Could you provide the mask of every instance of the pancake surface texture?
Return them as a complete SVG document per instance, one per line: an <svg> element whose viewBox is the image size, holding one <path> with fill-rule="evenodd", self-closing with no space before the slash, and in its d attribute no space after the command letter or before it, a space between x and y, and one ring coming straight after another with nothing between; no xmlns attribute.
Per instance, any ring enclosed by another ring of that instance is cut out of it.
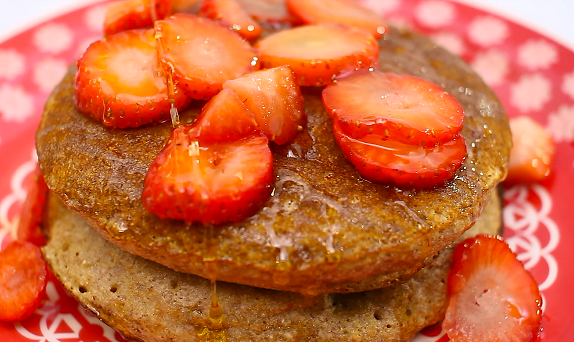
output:
<svg viewBox="0 0 574 342"><path fill-rule="evenodd" d="M144 209L140 199L145 175L151 162L164 145L171 131L171 123L126 130L108 129L76 111L74 104L74 76L71 70L49 99L36 137L40 165L49 188L107 239L125 250L182 272L195 274L208 278L212 275L208 270L216 270L217 279L260 287L300 292L310 295L327 292L349 292L381 287L407 278L422 267L443 248L456 240L477 218L495 186L505 175L511 140L506 115L494 93L469 66L426 38L406 31L394 29L380 41L380 69L387 72L412 74L439 84L459 100L465 111L463 135L466 139L468 157L453 181L432 190L399 189L365 181L344 157L334 142L331 119L324 109L320 99L320 89L303 88L309 127L298 135L294 143L273 147L276 182L274 194L257 214L243 221L209 228L173 220L162 220ZM203 103L197 102L196 107L182 114L182 121L190 124Z"/></svg>
<svg viewBox="0 0 574 342"><path fill-rule="evenodd" d="M297 293L262 289L242 285L218 282L217 293L224 312L223 329L208 333L211 289L209 281L194 275L179 273L156 263L128 253L107 241L78 215L64 206L57 196L50 194L46 208L43 227L47 237L47 244L43 249L44 256L52 271L67 290L86 308L102 320L128 337L149 342L156 341L202 341L265 342L269 341L300 342L333 342L338 341L368 342L377 341L396 342L409 340L421 329L442 320L447 304L445 281L448 274L452 249L448 247L439 253L429 266L420 271L407 281L377 290L345 294L325 294L310 298ZM501 206L498 196L494 196L473 228L474 233L496 234L500 228Z"/></svg>

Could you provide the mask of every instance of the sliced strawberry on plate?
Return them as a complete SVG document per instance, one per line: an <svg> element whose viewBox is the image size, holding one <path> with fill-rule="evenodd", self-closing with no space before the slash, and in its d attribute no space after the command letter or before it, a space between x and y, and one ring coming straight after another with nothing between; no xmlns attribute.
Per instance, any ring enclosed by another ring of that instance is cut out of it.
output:
<svg viewBox="0 0 574 342"><path fill-rule="evenodd" d="M262 68L269 68L287 65L295 72L297 84L304 86L322 86L332 82L333 77L343 73L362 68L369 68L376 65L379 51L377 42L372 35L361 30L333 25L309 25L278 32L268 36L257 43L260 53L260 60Z"/></svg>
<svg viewBox="0 0 574 342"><path fill-rule="evenodd" d="M17 236L19 240L30 242L38 246L41 246L45 244L45 240L39 225L42 219L42 214L48 191L48 188L42 175L38 163L28 184L28 192L22 207L20 218L17 229Z"/></svg>
<svg viewBox="0 0 574 342"><path fill-rule="evenodd" d="M286 4L286 0L237 0L239 3L252 18L261 22L274 23L280 24L283 23L292 23L297 19L289 13Z"/></svg>
<svg viewBox="0 0 574 342"><path fill-rule="evenodd" d="M388 26L384 20L377 14L371 10L352 0L287 0L287 6L290 12L294 14L307 24L341 24L352 27L365 30L377 38L381 37L388 31Z"/></svg>
<svg viewBox="0 0 574 342"><path fill-rule="evenodd" d="M244 103L232 90L224 89L210 100L203 108L193 124L194 135L201 137L202 141L206 142L223 141L231 141L238 140L251 134L258 125L252 113L245 107Z"/></svg>
<svg viewBox="0 0 574 342"><path fill-rule="evenodd" d="M45 292L47 280L47 266L38 247L31 243L17 240L12 242L4 249L0 253L0 321L16 322L23 319L29 315L38 307Z"/></svg>
<svg viewBox="0 0 574 342"><path fill-rule="evenodd" d="M334 121L333 128L336 141L345 156L357 169L360 174L366 179L377 182L417 188L430 188L440 185L453 178L456 171L462 164L466 156L466 146L464 138L459 135L453 140L432 148L426 148L416 145L409 145L388 139L384 139L374 134L368 135L359 140L352 138L344 133L338 122Z"/></svg>
<svg viewBox="0 0 574 342"><path fill-rule="evenodd" d="M337 82L325 88L322 95L323 102L330 115L339 122L342 130L353 138L361 138L369 134L375 134L385 138L396 140L409 144L431 147L441 142L451 141L462 129L464 117L463 109L456 99L442 88L428 81L413 76L392 74L375 71L362 70L337 78Z"/></svg>
<svg viewBox="0 0 574 342"><path fill-rule="evenodd" d="M254 70L256 51L238 35L214 21L189 14L177 14L169 18L156 22L155 29L163 48L162 62L167 63L169 68L174 68L173 76L183 90L191 97L197 99L209 99L220 91L224 82L241 76Z"/></svg>
<svg viewBox="0 0 574 342"><path fill-rule="evenodd" d="M170 15L172 10L172 0L123 0L109 3L106 9L106 15L104 23L104 35L109 36L127 30L153 27L153 22L164 18Z"/></svg>
<svg viewBox="0 0 574 342"><path fill-rule="evenodd" d="M244 38L248 40L253 40L260 36L262 32L261 26L253 19L249 15L236 0L204 0L199 10L199 15L211 19L219 21L233 31L237 33Z"/></svg>
<svg viewBox="0 0 574 342"><path fill-rule="evenodd" d="M304 109L304 99L299 88L294 82L294 75L290 68L284 66L255 72L237 79L224 82L223 88L233 90L245 104L248 109L253 113L258 124L258 129L262 130L270 141L281 144L293 141L297 133L306 126L306 115Z"/></svg>
<svg viewBox="0 0 574 342"><path fill-rule="evenodd" d="M555 146L550 135L545 128L530 118L525 116L521 116L510 119L510 129L511 127L513 145L510 156L507 176L506 181L510 183L518 183L539 182L545 180L550 174L555 152Z"/></svg>
<svg viewBox="0 0 574 342"><path fill-rule="evenodd" d="M450 300L443 326L452 342L529 342L535 340L540 333L541 311L542 300L536 282L501 238L479 235L457 244L454 252L452 268L448 278L447 288Z"/></svg>
<svg viewBox="0 0 574 342"><path fill-rule="evenodd" d="M142 201L147 209L162 218L182 219L188 222L198 221L204 224L217 224L228 221L237 221L247 218L258 210L271 193L273 178L272 164L273 160L267 138L261 133L252 134L235 141L205 142L195 135L191 126L180 126L174 130L167 144L151 165L145 180Z"/></svg>
<svg viewBox="0 0 574 342"><path fill-rule="evenodd" d="M122 128L131 127L137 127L148 123L169 120L171 103L168 98L165 78L158 62L153 29L143 30L126 31L106 38L92 44L78 61L75 88L75 99L77 108L81 111L107 126ZM174 102L176 108L180 109L186 106L190 101L176 86Z"/></svg>

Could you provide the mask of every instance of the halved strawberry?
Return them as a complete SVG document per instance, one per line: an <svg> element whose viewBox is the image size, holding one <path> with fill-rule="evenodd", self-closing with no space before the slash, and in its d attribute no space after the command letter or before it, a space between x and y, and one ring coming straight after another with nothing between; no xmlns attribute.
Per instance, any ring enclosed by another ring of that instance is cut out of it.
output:
<svg viewBox="0 0 574 342"><path fill-rule="evenodd" d="M294 75L289 67L284 66L255 72L237 79L224 82L223 88L233 90L245 104L248 109L253 113L258 124L258 129L262 130L270 141L280 144L284 144L293 140L298 132L306 126L306 115L304 109L304 99L299 88L294 82Z"/></svg>
<svg viewBox="0 0 574 342"><path fill-rule="evenodd" d="M137 127L147 123L163 121L169 119L171 103L168 97L165 78L158 62L153 29L126 31L106 38L92 44L78 61L75 88L75 99L77 108L81 111L108 126L121 128L132 127ZM190 100L176 87L174 97L176 108L180 109L186 106Z"/></svg>
<svg viewBox="0 0 574 342"><path fill-rule="evenodd" d="M203 108L193 124L194 135L201 137L201 140L205 142L226 141L233 141L238 140L251 134L257 126L257 123L254 116L245 106L243 101L231 90L224 89L212 98Z"/></svg>
<svg viewBox="0 0 574 342"><path fill-rule="evenodd" d="M286 0L237 0L239 3L251 17L261 22L276 23L292 23L297 19L289 13L286 4Z"/></svg>
<svg viewBox="0 0 574 342"><path fill-rule="evenodd" d="M32 313L39 305L45 291L47 280L47 266L38 247L29 242L15 240L4 249L0 253L0 321L16 322L23 319Z"/></svg>
<svg viewBox="0 0 574 342"><path fill-rule="evenodd" d="M260 36L262 32L261 26L253 19L249 15L240 5L236 0L204 0L198 14L204 17L219 21L233 31L237 33L244 38L248 40L253 40Z"/></svg>
<svg viewBox="0 0 574 342"><path fill-rule="evenodd" d="M345 134L335 119L333 126L336 141L345 156L357 169L364 178L372 181L417 188L431 188L442 184L451 179L466 157L466 144L464 138L459 135L453 140L429 149L415 145L410 145L388 139L384 139L374 134L368 135L359 140L354 139Z"/></svg>
<svg viewBox="0 0 574 342"><path fill-rule="evenodd" d="M46 243L42 232L39 226L42 219L42 214L48 191L48 188L45 182L38 164L36 164L36 167L31 178L30 179L27 187L28 191L26 198L23 204L17 230L17 236L19 240L30 242L40 247Z"/></svg>
<svg viewBox="0 0 574 342"><path fill-rule="evenodd" d="M179 81L179 86L191 97L197 99L209 99L221 90L223 82L239 77L254 70L256 52L250 45L235 33L209 19L199 17L189 14L178 14L161 21L157 21L155 25L156 32L163 47L162 62L168 63L168 67L174 70L173 76L175 80Z"/></svg>
<svg viewBox="0 0 574 342"><path fill-rule="evenodd" d="M539 124L529 117L523 116L510 119L510 127L512 134L513 145L510 156L507 176L506 181L512 183L525 182L539 182L545 180L550 174L555 152L555 146L549 133Z"/></svg>
<svg viewBox="0 0 574 342"><path fill-rule="evenodd" d="M325 106L330 115L339 122L343 131L354 138L362 138L368 134L372 134L410 144L431 147L438 143L452 140L462 129L464 117L463 109L457 100L440 87L430 82L413 76L392 74L376 71L363 70L337 78L337 83L327 86L323 91L322 98Z"/></svg>
<svg viewBox="0 0 574 342"><path fill-rule="evenodd" d="M381 37L388 31L388 26L384 20L374 12L364 7L356 1L350 0L287 0L287 6L290 12L294 14L307 24L341 24L367 31L377 38Z"/></svg>
<svg viewBox="0 0 574 342"><path fill-rule="evenodd" d="M332 82L333 77L343 73L362 68L369 68L376 65L379 51L377 42L373 36L361 30L332 25L309 25L279 32L268 36L257 43L260 53L260 60L262 68L268 68L287 65L295 72L297 84L304 86L322 86Z"/></svg>
<svg viewBox="0 0 574 342"><path fill-rule="evenodd" d="M452 268L448 278L447 288L450 300L443 326L451 340L455 342L529 342L535 340L539 334L540 330L542 300L536 282L501 238L480 235L459 243L454 251Z"/></svg>
<svg viewBox="0 0 574 342"><path fill-rule="evenodd" d="M172 10L172 0L123 0L109 3L106 9L106 15L104 23L104 35L109 36L127 30L153 27L153 22L164 18L170 15Z"/></svg>
<svg viewBox="0 0 574 342"><path fill-rule="evenodd" d="M163 218L181 219L190 222L198 221L204 224L217 224L228 221L238 221L246 218L255 213L269 196L272 190L273 174L272 168L273 158L266 138L262 133L253 134L234 141L205 142L196 136L192 126L180 126L174 130L167 144L150 166L145 180L142 200L145 208Z"/></svg>

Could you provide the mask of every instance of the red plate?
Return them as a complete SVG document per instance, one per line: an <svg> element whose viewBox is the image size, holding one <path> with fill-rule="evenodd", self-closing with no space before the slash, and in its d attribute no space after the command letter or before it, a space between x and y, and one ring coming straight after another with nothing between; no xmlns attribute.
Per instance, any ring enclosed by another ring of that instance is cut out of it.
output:
<svg viewBox="0 0 574 342"><path fill-rule="evenodd" d="M545 184L526 187L518 186L506 190L504 216L506 239L538 281L545 301L543 342L562 342L574 337L574 297L571 293L574 286L574 270L569 263L574 257L574 233L570 217L574 200L574 95L574 52L549 38L499 16L458 3L442 0L411 0L395 1L363 0L367 4L397 25L407 26L431 36L440 44L460 55L473 66L496 91L511 116L528 115L549 129L557 145L556 163L553 178ZM13 238L19 211L26 192L22 185L33 169L35 157L33 136L49 92L88 44L100 37L104 11L102 5L93 4L45 22L0 43L0 157L2 161L0 171L0 248L6 246ZM69 296L52 276L48 285L46 303L26 320L15 324L0 323L0 341L124 341L119 334L88 314ZM448 340L437 326L418 335L414 342L443 342Z"/></svg>

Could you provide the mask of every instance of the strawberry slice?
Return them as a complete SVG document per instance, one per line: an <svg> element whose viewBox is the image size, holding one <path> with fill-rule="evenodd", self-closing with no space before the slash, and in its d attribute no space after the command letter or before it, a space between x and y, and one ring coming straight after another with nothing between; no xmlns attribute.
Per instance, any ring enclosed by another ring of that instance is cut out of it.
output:
<svg viewBox="0 0 574 342"><path fill-rule="evenodd" d="M340 26L328 25L309 25L278 32L268 36L257 43L260 53L260 60L262 68L268 68L287 65L295 72L297 84L304 86L322 86L332 82L333 77L343 73L361 68L369 68L376 65L379 51L377 42L372 35L360 30Z"/></svg>
<svg viewBox="0 0 574 342"><path fill-rule="evenodd" d="M284 66L255 72L237 79L224 82L224 88L233 90L245 104L248 109L253 113L258 124L258 129L262 130L270 141L281 144L293 141L297 133L306 126L306 115L304 109L304 99L299 88L294 82L294 75L290 68Z"/></svg>
<svg viewBox="0 0 574 342"><path fill-rule="evenodd" d="M150 29L121 32L92 44L78 61L75 88L75 99L77 108L81 111L107 126L122 128L131 127L137 127L147 123L164 121L170 118L170 111L171 103L167 93L166 81L157 59L157 55L154 37L154 31ZM176 87L174 95L174 103L176 108L180 109L188 105L190 100Z"/></svg>
<svg viewBox="0 0 574 342"><path fill-rule="evenodd" d="M239 221L248 217L256 212L271 193L273 177L272 165L273 161L267 138L261 133L250 135L234 141L205 142L196 136L192 126L180 126L173 131L168 143L152 163L145 180L142 200L146 209L156 214L161 218L181 219L190 222L198 221L204 224L217 224L228 221Z"/></svg>
<svg viewBox="0 0 574 342"><path fill-rule="evenodd" d="M261 26L253 19L249 15L240 5L236 0L204 0L198 14L204 17L219 21L233 31L237 33L242 37L248 40L253 40L260 36L262 32Z"/></svg>
<svg viewBox="0 0 574 342"><path fill-rule="evenodd" d="M555 146L549 133L539 124L530 118L525 116L522 116L510 119L510 125L512 136L513 146L511 150L507 175L506 182L513 183L518 183L539 182L548 178L551 173L551 168L555 153Z"/></svg>
<svg viewBox="0 0 574 342"><path fill-rule="evenodd" d="M238 2L252 18L261 22L276 23L276 24L287 23L293 23L296 19L289 12L286 5L286 0L237 0Z"/></svg>
<svg viewBox="0 0 574 342"><path fill-rule="evenodd" d="M451 340L455 342L527 342L535 340L540 333L541 309L542 300L536 282L501 238L479 235L459 243L454 251L452 268L448 278L447 288L450 300L443 326Z"/></svg>
<svg viewBox="0 0 574 342"><path fill-rule="evenodd" d="M193 13L197 11L200 6L202 2L202 0L172 0L173 13L182 13L184 12L189 13Z"/></svg>
<svg viewBox="0 0 574 342"><path fill-rule="evenodd" d="M464 138L459 135L453 140L432 148L426 148L416 145L410 145L388 139L384 139L374 134L368 135L359 140L354 139L344 133L338 122L334 121L333 127L336 141L345 156L357 169L364 178L372 181L417 188L430 188L440 185L453 178L456 171L464 161L466 154L466 144Z"/></svg>
<svg viewBox="0 0 574 342"><path fill-rule="evenodd" d="M104 23L104 35L109 36L127 30L143 28L149 28L153 27L153 22L165 18L171 14L172 4L172 0L124 0L112 2L108 4L106 10L106 15Z"/></svg>
<svg viewBox="0 0 574 342"><path fill-rule="evenodd" d="M179 86L191 97L197 99L210 99L222 89L222 84L227 80L237 78L252 71L255 64L256 53L249 44L236 34L214 21L189 14L177 14L162 21L157 21L155 25L156 32L163 47L162 62L169 64L165 67L173 68L173 76L175 80L180 82Z"/></svg>
<svg viewBox="0 0 574 342"><path fill-rule="evenodd" d="M45 240L39 225L42 220L42 214L48 191L48 188L45 182L38 164L36 164L36 167L32 176L28 184L28 192L22 207L21 214L17 229L17 235L19 240L30 242L38 246L41 246L45 244Z"/></svg>
<svg viewBox="0 0 574 342"><path fill-rule="evenodd" d="M377 38L381 38L388 30L388 26L384 20L374 12L360 5L357 1L347 0L287 0L287 6L289 11L301 19L304 23L311 24L341 24L352 27L365 30Z"/></svg>
<svg viewBox="0 0 574 342"><path fill-rule="evenodd" d="M10 243L4 250L0 251L0 321L15 322L23 319L32 313L39 305L45 291L47 280L47 266L42 257L40 249L32 243L17 240Z"/></svg>
<svg viewBox="0 0 574 342"><path fill-rule="evenodd" d="M244 102L231 90L225 89L216 95L205 105L193 124L194 135L201 137L202 141L208 142L225 141L233 141L238 140L251 134L258 125L252 113L245 107Z"/></svg>
<svg viewBox="0 0 574 342"><path fill-rule="evenodd" d="M323 102L327 110L340 124L343 131L355 138L362 138L368 134L372 134L410 144L431 147L437 143L451 141L462 130L464 115L462 107L454 97L446 93L444 89L428 81L413 76L392 74L375 71L363 70L338 78L337 82L325 88L322 95Z"/></svg>

